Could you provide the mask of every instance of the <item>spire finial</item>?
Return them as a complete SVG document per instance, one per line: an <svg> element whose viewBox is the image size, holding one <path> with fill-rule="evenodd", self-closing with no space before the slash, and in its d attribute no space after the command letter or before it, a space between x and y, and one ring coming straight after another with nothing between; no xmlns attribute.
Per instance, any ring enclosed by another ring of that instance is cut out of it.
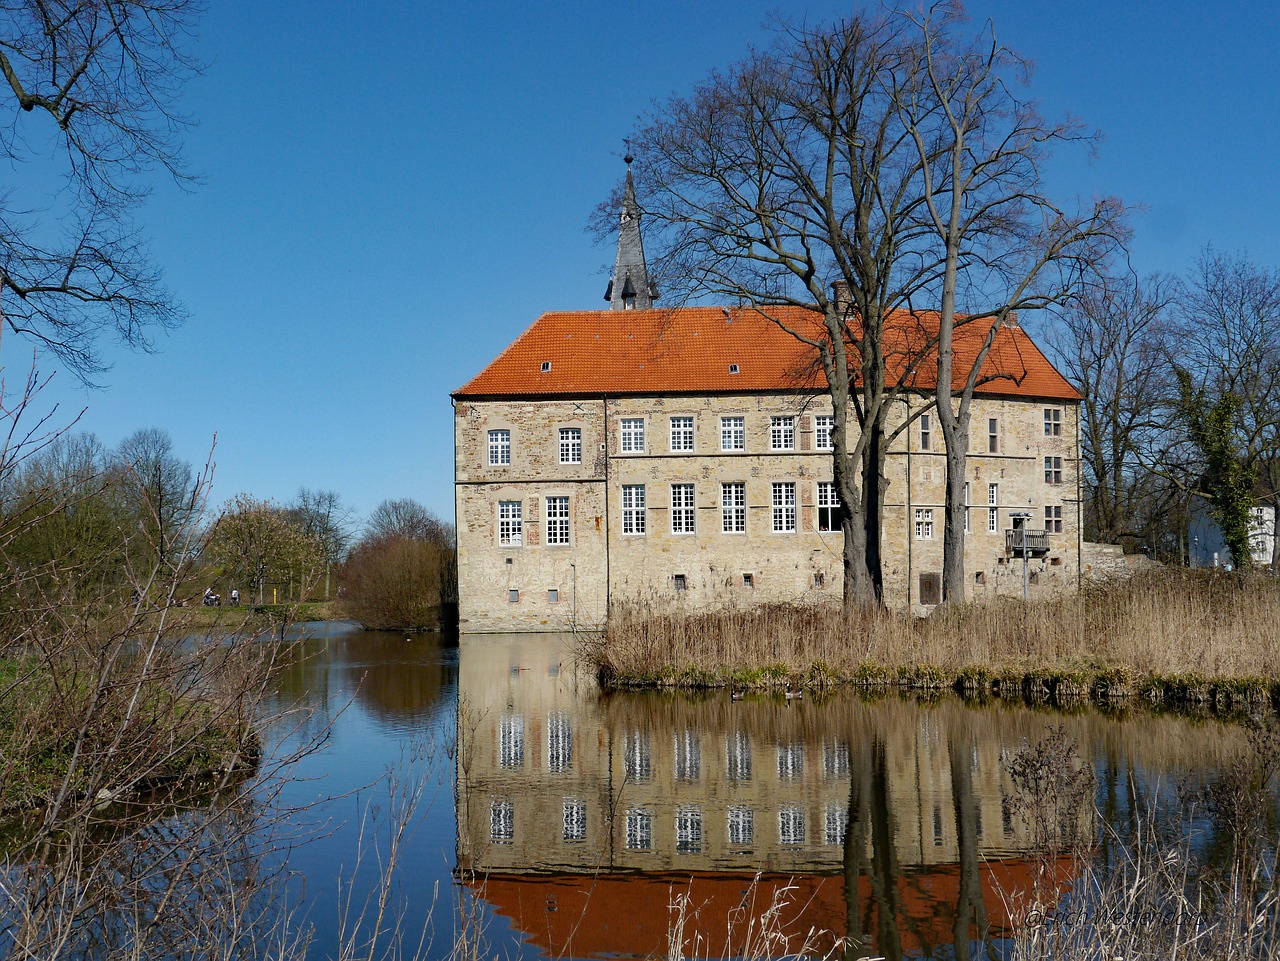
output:
<svg viewBox="0 0 1280 961"><path fill-rule="evenodd" d="M630 143L630 138L624 138L624 143L626 147L626 152L624 158L624 162L630 167L634 159L634 157L631 152Z"/></svg>

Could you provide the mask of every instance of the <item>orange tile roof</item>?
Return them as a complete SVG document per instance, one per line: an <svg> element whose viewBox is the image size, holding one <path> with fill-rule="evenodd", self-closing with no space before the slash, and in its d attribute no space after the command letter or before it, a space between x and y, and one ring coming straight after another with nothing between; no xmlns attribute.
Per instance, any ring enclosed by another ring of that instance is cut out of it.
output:
<svg viewBox="0 0 1280 961"><path fill-rule="evenodd" d="M545 313L481 372L453 394L456 398L590 396L640 394L743 393L825 388L825 380L812 349L751 308L687 307L621 312L611 310ZM977 393L1074 401L1081 397L1017 324L1000 328ZM908 358L918 357L937 326L937 314L895 312L890 325L889 375L920 390L932 390L936 362L930 353L908 371ZM966 373L990 324L976 323L958 327L955 344L957 389ZM809 308L771 308L773 315L797 331L821 331L821 314Z"/></svg>

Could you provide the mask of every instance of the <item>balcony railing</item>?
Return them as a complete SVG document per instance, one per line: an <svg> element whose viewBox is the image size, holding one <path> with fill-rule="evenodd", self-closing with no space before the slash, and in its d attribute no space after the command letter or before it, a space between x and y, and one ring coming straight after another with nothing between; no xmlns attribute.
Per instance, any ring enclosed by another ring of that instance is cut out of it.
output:
<svg viewBox="0 0 1280 961"><path fill-rule="evenodd" d="M1022 528L1006 529L1006 552L1015 557L1037 557L1046 555L1049 551L1048 533L1044 531L1035 531Z"/></svg>

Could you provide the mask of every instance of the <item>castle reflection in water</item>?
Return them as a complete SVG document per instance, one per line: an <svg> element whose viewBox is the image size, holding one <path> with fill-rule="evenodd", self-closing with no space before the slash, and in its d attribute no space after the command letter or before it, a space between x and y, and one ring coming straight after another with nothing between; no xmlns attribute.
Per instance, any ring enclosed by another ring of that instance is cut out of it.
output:
<svg viewBox="0 0 1280 961"><path fill-rule="evenodd" d="M778 889L789 888L783 927L799 936L813 928L856 939L886 956L929 954L943 943L952 955L1009 932L1008 895L1029 886L1034 861L1028 827L1016 811L1007 760L1059 723L1108 769L1104 777L1123 777L1138 742L1167 738L1171 763L1196 748L1180 732L1125 730L1095 716L1060 717L1013 706L973 711L950 697L928 705L894 698L746 696L600 692L587 672L575 669L570 639L543 635L465 636L460 641L457 786L457 873L547 956L580 956L664 951L672 893L689 893L705 937L729 945L731 918L765 907ZM1094 830L1087 804L1078 819L1083 837Z"/></svg>

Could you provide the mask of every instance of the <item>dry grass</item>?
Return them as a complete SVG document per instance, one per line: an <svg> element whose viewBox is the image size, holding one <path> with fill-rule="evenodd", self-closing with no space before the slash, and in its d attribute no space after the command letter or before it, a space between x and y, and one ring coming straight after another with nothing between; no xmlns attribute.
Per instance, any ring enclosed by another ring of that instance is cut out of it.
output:
<svg viewBox="0 0 1280 961"><path fill-rule="evenodd" d="M1273 579L1201 571L1159 570L1029 606L1012 599L940 610L925 620L888 614L847 619L836 607L779 605L693 614L654 603L619 607L603 636L587 643L585 652L605 682L615 685L739 685L861 683L1025 692L1032 686L1055 696L1086 694L1117 696L1139 693L1155 698L1256 702L1270 697L1280 676L1280 583Z"/></svg>

